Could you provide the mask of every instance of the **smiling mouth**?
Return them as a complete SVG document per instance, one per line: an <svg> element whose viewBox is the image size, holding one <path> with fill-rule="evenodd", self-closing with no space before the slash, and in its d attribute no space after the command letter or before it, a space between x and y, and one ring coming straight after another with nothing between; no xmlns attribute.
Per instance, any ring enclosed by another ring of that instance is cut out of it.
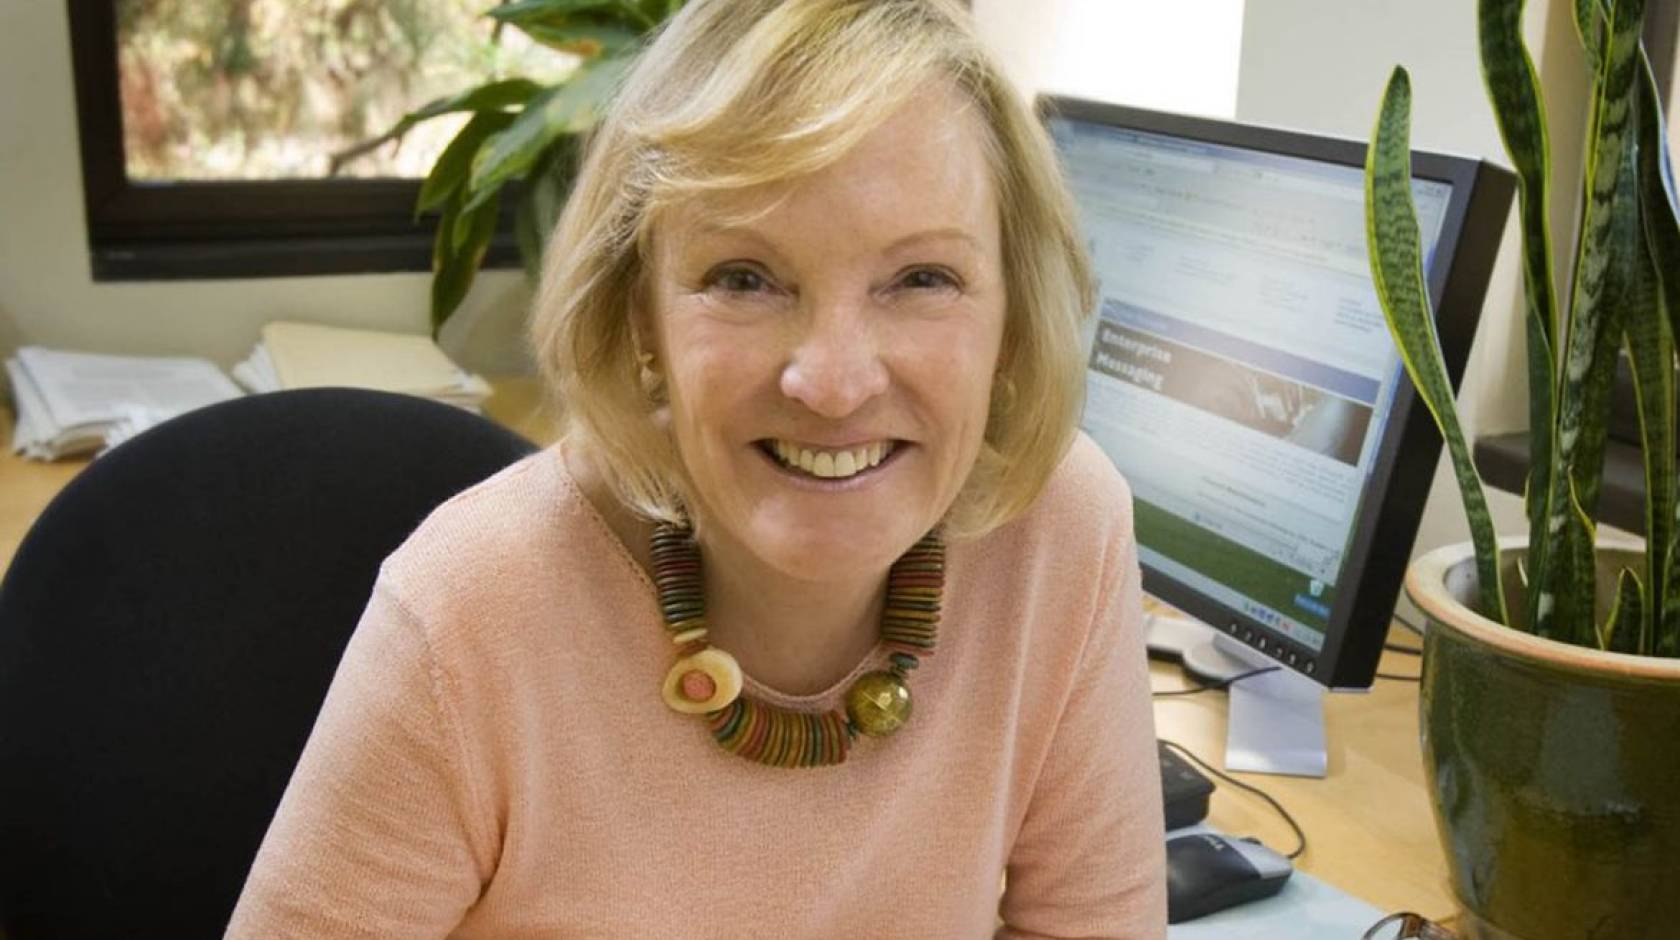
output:
<svg viewBox="0 0 1680 940"><path fill-rule="evenodd" d="M860 475L878 466L890 458L899 445L896 441L882 440L846 449L820 449L789 440L773 439L759 442L760 448L786 470L821 479L845 479Z"/></svg>

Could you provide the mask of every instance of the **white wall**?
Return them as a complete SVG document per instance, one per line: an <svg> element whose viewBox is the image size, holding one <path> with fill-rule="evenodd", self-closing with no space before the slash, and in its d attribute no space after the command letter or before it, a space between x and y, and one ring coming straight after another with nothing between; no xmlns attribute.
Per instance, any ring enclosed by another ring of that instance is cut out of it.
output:
<svg viewBox="0 0 1680 940"><path fill-rule="evenodd" d="M1413 147L1487 157L1509 166L1479 74L1474 3L1464 0L1255 0L1249 4L1244 24L1237 118L1367 139L1391 67L1404 63L1413 79ZM1511 223L1501 247L1459 398L1468 436L1526 428L1526 383L1517 231ZM1580 91L1581 59L1565 0L1534 0L1528 4L1524 31L1546 89L1554 165L1554 232L1570 233L1585 97ZM1443 457L1414 552L1468 539L1460 495ZM1527 531L1519 497L1488 488L1499 531L1513 533ZM1569 251L1568 238L1561 238L1558 253Z"/></svg>
<svg viewBox="0 0 1680 940"><path fill-rule="evenodd" d="M0 357L24 342L132 354L195 354L230 365L248 352L262 323L281 317L424 333L428 323L429 274L416 273L252 280L95 283L90 278L83 210L66 4L57 0L0 0ZM446 335L444 345L472 368L496 373L516 369L523 363L517 337L526 295L522 273L491 272L477 285Z"/></svg>
<svg viewBox="0 0 1680 940"><path fill-rule="evenodd" d="M1000 53L1013 78L1029 92L1047 91L1150 108L1228 118L1235 114L1244 0L1176 0L1172 4L1138 0L975 0L973 7L982 36Z"/></svg>

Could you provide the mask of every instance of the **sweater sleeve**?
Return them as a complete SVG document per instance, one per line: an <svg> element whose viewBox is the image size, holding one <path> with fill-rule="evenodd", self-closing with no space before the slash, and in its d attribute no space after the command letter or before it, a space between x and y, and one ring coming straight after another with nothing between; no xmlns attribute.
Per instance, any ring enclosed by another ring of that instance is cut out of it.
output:
<svg viewBox="0 0 1680 940"><path fill-rule="evenodd" d="M445 937L479 896L492 864L488 840L473 826L475 802L461 753L459 731L448 707L448 678L434 658L422 629L383 585L382 578L347 647L308 742L254 862L226 935L231 938Z"/></svg>
<svg viewBox="0 0 1680 940"><path fill-rule="evenodd" d="M1128 524L1119 543L1110 549L1104 584L1080 660L1077 678L1060 719L1008 861L998 938L1124 938L1128 940L1160 940L1166 936L1164 821L1143 632L1140 577L1134 537Z"/></svg>

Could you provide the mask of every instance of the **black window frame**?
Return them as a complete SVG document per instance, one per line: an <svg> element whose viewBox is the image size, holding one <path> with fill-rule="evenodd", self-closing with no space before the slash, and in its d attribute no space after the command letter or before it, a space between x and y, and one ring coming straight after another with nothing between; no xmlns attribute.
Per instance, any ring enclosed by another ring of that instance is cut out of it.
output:
<svg viewBox="0 0 1680 940"><path fill-rule="evenodd" d="M90 266L93 281L157 280L262 277L430 270L434 218L413 219L420 180L343 178L339 179L251 181L136 181L127 175L120 99L115 0L67 0ZM486 269L521 266L512 223L517 184L502 202L502 218L484 259Z"/></svg>

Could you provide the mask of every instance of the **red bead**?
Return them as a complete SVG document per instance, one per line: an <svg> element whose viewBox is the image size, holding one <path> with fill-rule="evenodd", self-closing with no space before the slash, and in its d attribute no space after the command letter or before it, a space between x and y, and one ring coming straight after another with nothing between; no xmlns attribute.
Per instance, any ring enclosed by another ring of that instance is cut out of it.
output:
<svg viewBox="0 0 1680 940"><path fill-rule="evenodd" d="M691 701L702 702L710 699L716 690L715 682L711 677L698 670L693 670L683 675L680 681L684 697Z"/></svg>

